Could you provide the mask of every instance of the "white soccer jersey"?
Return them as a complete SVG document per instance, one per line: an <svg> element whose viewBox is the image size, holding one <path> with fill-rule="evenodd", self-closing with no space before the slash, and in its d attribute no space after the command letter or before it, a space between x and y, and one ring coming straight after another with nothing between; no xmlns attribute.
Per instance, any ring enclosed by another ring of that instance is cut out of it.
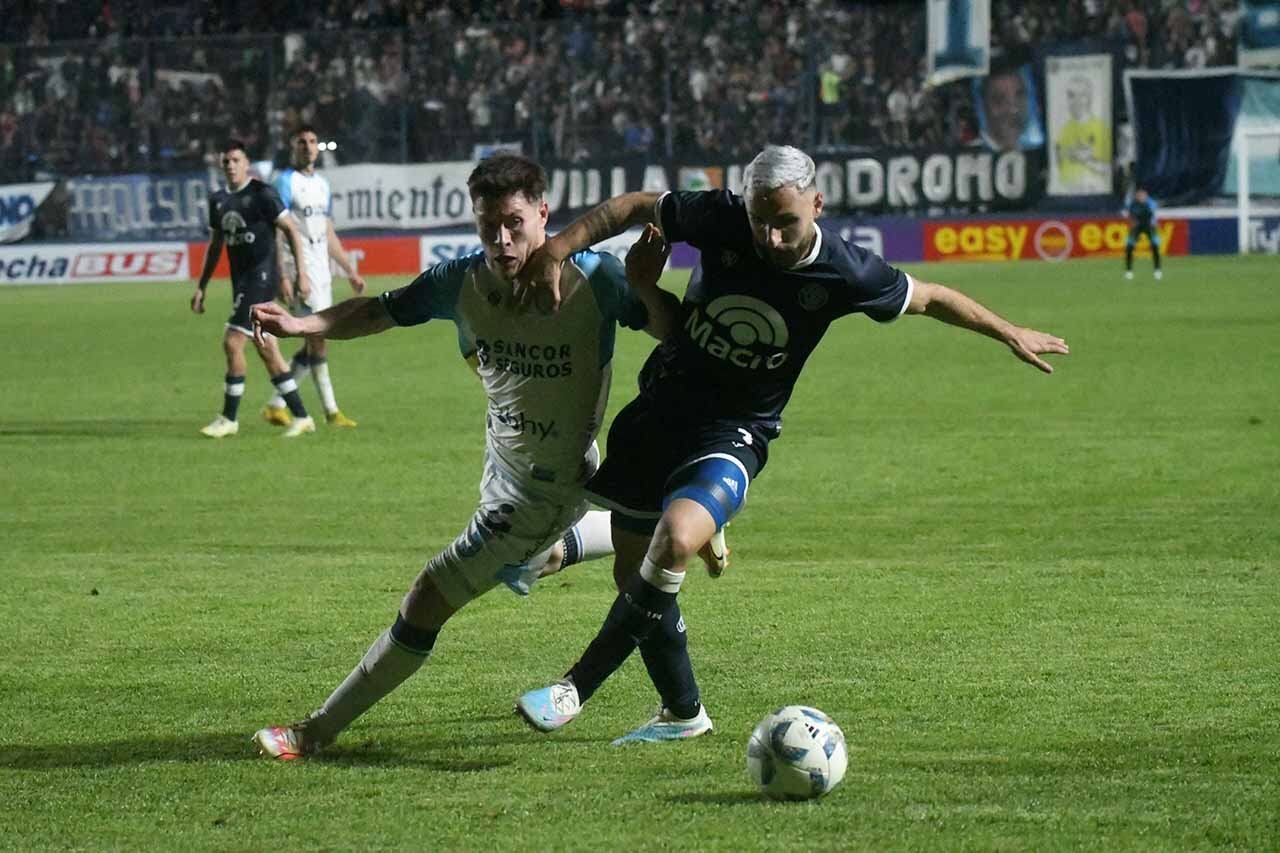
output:
<svg viewBox="0 0 1280 853"><path fill-rule="evenodd" d="M273 184L300 231L304 246L305 267L312 286L312 296L306 303L314 310L322 310L332 304L332 276L328 248L328 222L332 208L331 190L327 179L318 173L306 174L288 167L277 175Z"/></svg>
<svg viewBox="0 0 1280 853"><path fill-rule="evenodd" d="M601 425L608 394L616 324L642 330L649 320L644 305L629 288L621 262L614 256L587 251L575 254L565 266L561 279L562 304L557 314L517 313L510 308L511 284L489 271L482 252L434 266L406 287L380 297L393 319L400 325L415 325L433 318L450 319L456 324L463 356L475 356L488 398L487 429L489 450L511 473L540 482L573 485L582 483L583 461Z"/></svg>

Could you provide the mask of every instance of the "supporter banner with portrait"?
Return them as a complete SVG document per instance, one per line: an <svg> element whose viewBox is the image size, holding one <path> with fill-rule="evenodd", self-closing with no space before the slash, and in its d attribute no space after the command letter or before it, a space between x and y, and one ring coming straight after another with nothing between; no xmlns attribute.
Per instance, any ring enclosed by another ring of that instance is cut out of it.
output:
<svg viewBox="0 0 1280 853"><path fill-rule="evenodd" d="M973 97L982 140L992 151L1003 151L1039 149L1044 146L1044 134L1031 64L997 70L986 76L972 81Z"/></svg>
<svg viewBox="0 0 1280 853"><path fill-rule="evenodd" d="M935 86L966 77L987 75L989 66L991 13L989 0L927 0L927 42L928 70L925 85Z"/></svg>
<svg viewBox="0 0 1280 853"><path fill-rule="evenodd" d="M165 175L135 174L71 179L66 183L69 199L68 234L72 239L101 241L128 240L190 240L208 237L208 197L212 189L220 185L215 172L205 171Z"/></svg>
<svg viewBox="0 0 1280 853"><path fill-rule="evenodd" d="M1246 68L1269 67L1280 67L1280 0L1242 0L1237 28L1238 37L1237 52L1239 66Z"/></svg>
<svg viewBox="0 0 1280 853"><path fill-rule="evenodd" d="M1112 192L1112 57L1108 54L1069 56L1050 56L1045 59L1046 109L1050 141L1048 195L1063 196L1102 195Z"/></svg>
<svg viewBox="0 0 1280 853"><path fill-rule="evenodd" d="M55 187L55 181L13 184L0 186L0 243L16 242L27 237L35 220L38 208L43 204Z"/></svg>

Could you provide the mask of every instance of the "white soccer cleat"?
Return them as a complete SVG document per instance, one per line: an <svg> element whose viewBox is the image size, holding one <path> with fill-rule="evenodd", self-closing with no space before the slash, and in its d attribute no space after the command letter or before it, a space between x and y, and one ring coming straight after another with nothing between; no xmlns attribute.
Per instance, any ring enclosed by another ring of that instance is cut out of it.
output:
<svg viewBox="0 0 1280 853"><path fill-rule="evenodd" d="M543 732L550 732L562 727L576 718L581 709L581 704L576 686L570 681L562 680L552 685L527 692L518 699L515 708L516 712L532 727Z"/></svg>
<svg viewBox="0 0 1280 853"><path fill-rule="evenodd" d="M293 438L298 437L306 433L312 433L316 432L316 428L315 423L312 417L308 416L307 417L295 418L292 422L282 434L284 438Z"/></svg>
<svg viewBox="0 0 1280 853"><path fill-rule="evenodd" d="M219 414L211 423L201 429L200 433L205 436L212 438L220 438L237 434L238 432L238 421L228 419L223 415Z"/></svg>
<svg viewBox="0 0 1280 853"><path fill-rule="evenodd" d="M718 530L706 544L699 550L698 555L703 561L709 576L713 578L719 578L730 565L729 559L731 552L726 543L725 536L726 525Z"/></svg>
<svg viewBox="0 0 1280 853"><path fill-rule="evenodd" d="M1157 281L1162 279L1162 271L1158 269L1154 271L1154 277Z"/></svg>
<svg viewBox="0 0 1280 853"><path fill-rule="evenodd" d="M663 708L646 724L612 741L612 745L619 746L627 743L676 741L699 736L713 731L713 724L704 706L700 706L698 713L694 718L686 720L675 716L667 708Z"/></svg>
<svg viewBox="0 0 1280 853"><path fill-rule="evenodd" d="M1127 280L1133 280L1134 276L1133 271L1126 271L1123 277Z"/></svg>
<svg viewBox="0 0 1280 853"><path fill-rule="evenodd" d="M274 726L261 729L253 736L252 741L258 746L260 755L268 758L282 760L295 760L317 751L319 747L309 741L305 734L305 728L301 723L293 726Z"/></svg>

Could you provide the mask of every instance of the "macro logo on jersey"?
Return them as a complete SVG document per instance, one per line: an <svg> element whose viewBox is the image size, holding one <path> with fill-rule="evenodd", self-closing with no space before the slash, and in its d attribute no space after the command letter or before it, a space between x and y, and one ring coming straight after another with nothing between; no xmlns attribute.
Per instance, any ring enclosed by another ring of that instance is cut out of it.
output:
<svg viewBox="0 0 1280 853"><path fill-rule="evenodd" d="M685 325L685 329L696 344L709 355L739 367L749 369L774 369L786 362L788 354L785 349L789 339L788 329L782 317L773 307L762 301L748 296L729 295L717 298L704 308L695 306Z"/></svg>
<svg viewBox="0 0 1280 853"><path fill-rule="evenodd" d="M221 219L221 228L225 235L225 240L228 246L252 244L256 238L255 234L249 230L246 221L240 213L234 210L224 213Z"/></svg>

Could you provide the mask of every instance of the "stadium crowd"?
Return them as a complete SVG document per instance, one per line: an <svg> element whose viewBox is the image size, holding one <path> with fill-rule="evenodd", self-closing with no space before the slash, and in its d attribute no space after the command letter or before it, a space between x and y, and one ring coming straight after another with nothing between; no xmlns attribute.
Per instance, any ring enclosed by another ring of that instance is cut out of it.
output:
<svg viewBox="0 0 1280 853"><path fill-rule="evenodd" d="M0 181L34 176L200 168L217 139L236 134L263 158L281 150L287 127L313 121L341 145L328 162L470 159L477 145L517 141L541 158L581 161L602 153L743 159L767 140L790 139L816 148L965 146L979 141L970 86L925 87L924 2L857 4L835 1L727 0L703 3L509 0L501 3L380 0L167 2L163 0L20 0L0 22ZM1235 63L1236 0L994 0L992 42L995 61L1018 64L1049 43L1091 41L1115 52L1124 66L1178 69Z"/></svg>

